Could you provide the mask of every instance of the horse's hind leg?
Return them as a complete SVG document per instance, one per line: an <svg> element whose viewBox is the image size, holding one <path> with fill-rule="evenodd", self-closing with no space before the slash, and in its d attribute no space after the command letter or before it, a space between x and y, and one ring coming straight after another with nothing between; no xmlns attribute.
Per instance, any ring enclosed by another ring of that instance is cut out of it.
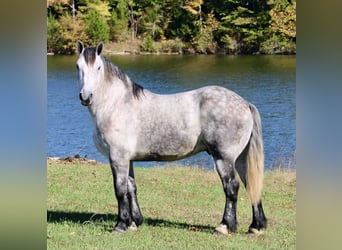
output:
<svg viewBox="0 0 342 250"><path fill-rule="evenodd" d="M259 234L263 232L261 230L266 228L267 226L267 220L263 210L262 203L260 199L259 203L255 204L252 204L253 220L249 228L249 233Z"/></svg>
<svg viewBox="0 0 342 250"><path fill-rule="evenodd" d="M249 228L249 232L252 233L258 234L262 231L259 230L265 229L267 226L267 219L265 215L263 210L261 198L260 199L260 200L254 204L252 204L252 209L253 219L251 224ZM247 177L246 171L247 171L246 167L247 153L247 148L244 149L244 150L237 159L236 162L236 170L237 170L242 181L245 187L247 188L247 180L246 175Z"/></svg>
<svg viewBox="0 0 342 250"><path fill-rule="evenodd" d="M136 226L140 226L143 222L143 218L138 202L137 197L137 193L136 195L137 190L134 175L133 164L134 163L130 162L130 166L128 182L128 195L130 208L132 220L133 220ZM134 229L134 225L132 222L133 226L130 227L133 229Z"/></svg>
<svg viewBox="0 0 342 250"><path fill-rule="evenodd" d="M231 232L235 232L237 228L236 207L239 187L239 183L234 167L234 161L230 159L225 159L221 157L214 157L217 171L221 179L226 198L226 201L223 218L219 226L216 227L215 232L221 234L226 235Z"/></svg>

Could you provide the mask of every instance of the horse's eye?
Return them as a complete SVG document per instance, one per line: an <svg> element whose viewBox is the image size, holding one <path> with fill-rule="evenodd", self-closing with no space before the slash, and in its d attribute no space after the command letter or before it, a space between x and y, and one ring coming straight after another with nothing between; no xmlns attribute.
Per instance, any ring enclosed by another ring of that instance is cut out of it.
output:
<svg viewBox="0 0 342 250"><path fill-rule="evenodd" d="M76 68L78 71L79 69L79 67L77 63Z"/></svg>
<svg viewBox="0 0 342 250"><path fill-rule="evenodd" d="M100 67L99 65L98 70L100 70L101 66Z"/></svg>

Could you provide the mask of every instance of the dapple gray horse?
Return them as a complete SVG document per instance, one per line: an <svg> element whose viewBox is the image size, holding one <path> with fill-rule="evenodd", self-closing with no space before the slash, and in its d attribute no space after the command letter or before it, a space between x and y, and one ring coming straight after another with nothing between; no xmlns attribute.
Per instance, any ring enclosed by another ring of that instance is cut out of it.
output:
<svg viewBox="0 0 342 250"><path fill-rule="evenodd" d="M216 233L226 235L237 230L236 206L239 186L238 173L247 190L252 204L253 219L248 232L259 233L267 226L267 220L264 213L261 200L261 194L263 178L264 158L261 123L260 116L255 106L245 100L234 92L219 86L210 86L191 91L169 95L160 95L150 92L134 82L122 71L101 55L104 44L100 43L95 47L85 48L81 41L77 41L77 48L79 56L77 61L78 79L80 91L79 96L82 105L87 106L91 115L94 127L93 139L98 150L109 159L114 182L114 189L118 204L118 221L114 229L115 232L125 232L129 230L136 230L143 221L137 198L133 167L133 161L166 161L177 160L204 151L212 155L215 162L216 169L221 179L226 198L226 202L222 222L215 228Z"/></svg>

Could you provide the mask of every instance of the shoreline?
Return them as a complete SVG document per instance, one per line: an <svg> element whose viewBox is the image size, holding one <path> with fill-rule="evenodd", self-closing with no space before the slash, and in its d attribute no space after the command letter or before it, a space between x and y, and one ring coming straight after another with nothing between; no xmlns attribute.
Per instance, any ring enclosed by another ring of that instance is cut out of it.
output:
<svg viewBox="0 0 342 250"><path fill-rule="evenodd" d="M155 48L151 51L146 51L142 50L141 46L141 42L135 42L119 43L113 42L109 42L104 44L103 53L110 56L113 55L222 55L233 56L256 55L273 56L277 55L296 56L296 50L291 52L289 51L275 51L272 53L262 53L259 51L252 53L245 54L239 53L228 53L227 49L222 49L206 51L200 51L202 52L197 51L193 48L189 47L177 46L175 47L163 48L162 42L155 42ZM60 54L46 51L48 56L57 55L73 55L71 54Z"/></svg>
<svg viewBox="0 0 342 250"><path fill-rule="evenodd" d="M86 157L81 157L78 155L74 155L76 156L56 157L47 157L47 161L66 164L75 164L82 163L80 164L99 165L107 165L109 164L105 162L101 162L93 159L89 159ZM268 168L264 168L264 172L280 170L285 171L296 172L296 167L290 164L277 164ZM171 164L162 165L158 164L155 164L155 166L147 166L149 167L143 166L134 166L137 167L147 168L164 167L185 167L183 168L192 167L196 167L205 169L207 171L216 171L215 168L211 169L210 169L196 165L188 165L176 164L172 164L172 162L168 162Z"/></svg>

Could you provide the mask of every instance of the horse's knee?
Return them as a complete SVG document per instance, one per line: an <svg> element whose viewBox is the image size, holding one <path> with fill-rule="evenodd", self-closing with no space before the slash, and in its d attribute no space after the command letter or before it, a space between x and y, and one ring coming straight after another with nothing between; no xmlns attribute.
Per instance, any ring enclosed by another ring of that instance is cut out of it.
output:
<svg viewBox="0 0 342 250"><path fill-rule="evenodd" d="M126 196L127 198L127 187L126 189L124 188L120 188L116 187L115 189L115 193L118 200L123 200Z"/></svg>
<svg viewBox="0 0 342 250"><path fill-rule="evenodd" d="M128 190L128 183L127 178L120 177L122 178L116 178L114 182L115 189L115 193L118 199L122 199L123 197L127 196Z"/></svg>
<svg viewBox="0 0 342 250"><path fill-rule="evenodd" d="M225 192L225 193L227 197L228 198L233 201L237 201L239 186L240 186L239 181L236 178L228 180L224 188Z"/></svg>

